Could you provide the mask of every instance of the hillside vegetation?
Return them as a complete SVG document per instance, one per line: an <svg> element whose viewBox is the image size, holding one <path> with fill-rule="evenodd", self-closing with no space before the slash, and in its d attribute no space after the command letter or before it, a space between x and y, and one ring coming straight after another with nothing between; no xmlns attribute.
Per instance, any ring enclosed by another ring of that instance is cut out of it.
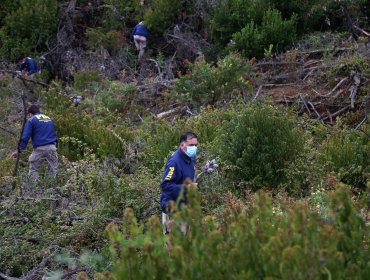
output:
<svg viewBox="0 0 370 280"><path fill-rule="evenodd" d="M61 1L53 0L1 0L0 8L0 279L325 279L366 279L369 271L370 106L370 7L368 1L301 0L297 1L247 0L148 0ZM177 147L180 134L188 130L196 132L200 145L196 167L202 175L189 191L189 206L176 212L173 232L164 236L160 219L160 182L166 160ZM38 104L44 113L54 120L58 137L59 172L55 179L43 173L34 189L28 183L28 158L32 151L30 143L17 162L10 154L16 149L27 109L32 104ZM130 36L134 26L143 20L151 33L143 60L139 60ZM43 69L36 79L15 73L19 55L33 56ZM218 167L214 173L207 172L207 161L216 159ZM190 226L187 235L182 234L180 228L184 220ZM76 96L82 101L75 105Z"/></svg>

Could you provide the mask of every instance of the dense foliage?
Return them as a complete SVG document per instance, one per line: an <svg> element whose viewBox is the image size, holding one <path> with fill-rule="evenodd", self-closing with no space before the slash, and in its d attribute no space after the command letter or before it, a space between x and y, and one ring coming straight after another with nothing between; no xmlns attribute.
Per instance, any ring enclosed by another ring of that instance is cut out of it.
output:
<svg viewBox="0 0 370 280"><path fill-rule="evenodd" d="M190 105L198 109L202 105L220 105L225 102L237 98L241 99L244 92L246 96L251 89L250 86L243 76L251 70L250 66L240 55L233 53L228 55L218 62L217 67L215 67L203 60L197 62L191 66L191 71L189 75L182 76L175 84L175 93L180 94L182 98L189 101Z"/></svg>
<svg viewBox="0 0 370 280"><path fill-rule="evenodd" d="M294 161L304 150L302 133L294 124L294 120L287 114L276 108L266 105L252 105L245 108L241 108L239 112L235 114L231 120L224 122L220 134L218 146L218 152L221 158L228 162L234 171L236 177L250 182L254 188L267 185L274 189L286 179L286 169L289 163Z"/></svg>
<svg viewBox="0 0 370 280"><path fill-rule="evenodd" d="M13 59L17 56L39 51L44 49L49 39L56 30L57 24L57 16L58 4L56 0L38 0L32 1L19 0L16 6L7 6L5 2L3 5L9 9L7 14L4 14L4 18L0 19L3 23L0 27L0 53L2 57Z"/></svg>
<svg viewBox="0 0 370 280"><path fill-rule="evenodd" d="M354 206L347 189L342 187L330 195L330 213L326 221L311 211L307 204L298 203L290 209L279 209L277 214L270 197L264 193L256 194L252 205L242 205L232 198L222 213L221 223L213 217L201 215L198 193L191 193L191 203L187 209L175 215L175 224L171 236L163 236L161 229L161 225L157 217L150 217L145 230L143 226L138 224L131 210L126 210L121 231L115 223L108 225L107 230L111 243L114 265L112 274L95 274L103 279L121 279L126 278L145 279L149 277L155 279L197 279L210 278L214 279L237 278L275 278L314 279L325 277L340 279L364 279L369 272L367 252L362 246L363 240L366 240L369 232ZM184 222L188 223L189 229L185 236L180 232L180 225Z"/></svg>
<svg viewBox="0 0 370 280"><path fill-rule="evenodd" d="M368 32L369 1L269 0L178 0L126 1L4 0L0 2L0 246L0 273L30 279L89 279L204 279L366 279L369 272L368 244L369 240L370 135L369 116L370 67ZM180 134L189 130L196 132L199 142L196 169L198 187L189 191L189 205L176 213L174 227L169 235L163 235L159 217L160 182L166 160L177 148ZM42 167L39 182L32 188L28 178L28 160L32 147L30 142L18 161L10 156L17 146L26 107L33 103L39 104L43 112L54 120L58 137L59 172L57 178L50 178ZM139 61L131 36L132 28L143 19L150 32L144 59ZM32 77L16 73L14 59L22 53L42 63L43 72ZM25 276L52 254L57 254L32 276ZM216 160L218 165L214 172L208 172L206 165L208 160ZM185 221L190 226L186 235L182 234L178 228Z"/></svg>

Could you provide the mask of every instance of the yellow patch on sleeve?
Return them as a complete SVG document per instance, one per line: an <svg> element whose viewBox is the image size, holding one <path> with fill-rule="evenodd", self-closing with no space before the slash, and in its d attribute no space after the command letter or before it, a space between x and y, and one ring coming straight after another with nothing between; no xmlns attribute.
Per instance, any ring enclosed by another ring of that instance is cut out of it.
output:
<svg viewBox="0 0 370 280"><path fill-rule="evenodd" d="M166 180L171 180L173 174L175 169L174 167L169 167L169 171L165 179Z"/></svg>

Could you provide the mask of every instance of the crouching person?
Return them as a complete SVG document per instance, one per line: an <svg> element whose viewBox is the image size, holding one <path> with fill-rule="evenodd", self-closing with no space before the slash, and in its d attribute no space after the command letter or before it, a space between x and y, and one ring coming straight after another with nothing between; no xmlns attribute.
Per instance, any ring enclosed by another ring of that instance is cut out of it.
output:
<svg viewBox="0 0 370 280"><path fill-rule="evenodd" d="M19 153L26 149L28 143L30 138L32 139L33 151L29 158L29 177L30 183L38 181L39 174L39 170L42 164L45 163L47 167L47 172L49 176L56 177L58 169L58 163L57 148L56 146L58 139L55 132L54 121L47 116L41 113L37 105L31 105L28 110L29 118L25 125L18 150L13 153L13 157L16 157L18 153Z"/></svg>
<svg viewBox="0 0 370 280"><path fill-rule="evenodd" d="M149 36L149 32L147 28L144 23L145 22L141 22L135 26L133 31L132 36L134 42L137 50L139 51L139 55L138 56L139 62L143 58L145 47L146 49L147 41Z"/></svg>
<svg viewBox="0 0 370 280"><path fill-rule="evenodd" d="M19 73L25 72L27 77L28 76L33 78L35 77L34 75L41 72L41 70L37 63L33 58L23 56L19 58L20 64L17 68L17 72L21 72Z"/></svg>
<svg viewBox="0 0 370 280"><path fill-rule="evenodd" d="M162 221L164 234L168 234L171 229L171 224L173 223L172 216L173 205L176 203L182 192L183 196L179 202L179 207L184 204L187 204L186 194L187 192L187 185L195 179L195 160L198 144L197 135L192 132L186 132L180 136L179 147L170 157L166 162L164 175L161 182L161 187L162 191L160 200L162 212ZM181 225L181 231L185 234L187 230L187 225L183 222Z"/></svg>

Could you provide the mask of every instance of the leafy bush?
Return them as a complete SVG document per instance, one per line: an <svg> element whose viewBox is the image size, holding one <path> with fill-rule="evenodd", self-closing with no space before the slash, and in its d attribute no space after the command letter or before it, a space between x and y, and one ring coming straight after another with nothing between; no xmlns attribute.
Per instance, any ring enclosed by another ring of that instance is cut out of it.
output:
<svg viewBox="0 0 370 280"><path fill-rule="evenodd" d="M244 79L244 75L249 71L251 71L251 67L241 56L236 53L231 53L219 61L217 67L212 66L203 60L197 62L191 66L191 74L183 76L174 84L174 91L196 108L206 104L218 105L237 96L242 96L244 91L251 90L250 84Z"/></svg>
<svg viewBox="0 0 370 280"><path fill-rule="evenodd" d="M304 204L298 203L292 210L274 214L271 198L263 193L257 194L249 210L232 203L223 213L223 222L219 223L213 216L201 216L198 193L190 191L190 206L175 214L172 232L166 236L162 234L162 227L158 218L154 216L149 219L146 229L137 223L132 210L126 209L121 232L115 224L108 225L107 232L111 242L111 250L114 262L113 274L105 273L104 279L123 279L129 277L137 279L162 279L166 278L195 279L218 279L233 278L264 279L271 278L294 279L345 278L365 279L368 272L366 246L363 242L370 233L364 222L359 216L348 191L342 187L330 197L330 222L324 222L316 213L312 213ZM185 237L180 230L180 224L184 221L190 226Z"/></svg>
<svg viewBox="0 0 370 280"><path fill-rule="evenodd" d="M85 89L89 89L100 82L102 82L102 77L100 77L98 71L96 70L92 70L94 71L79 71L75 73L74 72L73 79L74 77L73 87L77 90L81 92L85 90Z"/></svg>
<svg viewBox="0 0 370 280"><path fill-rule="evenodd" d="M18 8L20 0L3 0L2 2L1 0L0 18L0 26L4 25L3 24L3 21L7 15L13 12Z"/></svg>
<svg viewBox="0 0 370 280"><path fill-rule="evenodd" d="M222 123L225 122L230 121L235 113L235 108L231 106L232 107L226 108L214 108L210 106L204 108L199 115L193 118L189 118L187 121L187 126L198 135L200 141L200 145L201 149L205 149L210 150L213 148L215 140L218 139L221 128Z"/></svg>
<svg viewBox="0 0 370 280"><path fill-rule="evenodd" d="M218 153L220 157L233 167L235 175L237 177L251 182L254 189L257 189L266 184L272 188L276 188L286 180L286 169L291 161L293 161L302 153L303 139L302 133L296 127L295 122L295 118L286 113L282 112L279 108L266 104L252 104L243 108L228 122L224 122L218 142Z"/></svg>
<svg viewBox="0 0 370 280"><path fill-rule="evenodd" d="M184 123L181 121L174 125L172 125L164 121L156 121L158 122L144 124L141 137L139 138L145 139L140 155L143 165L152 171L157 172L163 169L166 160L169 155L178 148L178 143L181 133L184 128Z"/></svg>
<svg viewBox="0 0 370 280"><path fill-rule="evenodd" d="M367 25L366 19L369 12L370 6L363 0L349 1L313 0L309 1L303 0L296 1L288 0L247 0L243 1L235 0L226 0L214 5L210 15L207 19L207 27L214 45L208 53L211 58L215 57L225 52L231 39L238 41L238 49L245 49L245 56L251 56L262 57L264 48L268 49L269 44L273 44L275 51L280 51L294 43L296 38L296 34L303 35L313 31L333 30L334 31L343 30L348 30L348 26L343 11L345 9L349 10L349 14L363 22L363 25ZM270 38L271 42L267 42ZM264 45L262 48L260 44Z"/></svg>
<svg viewBox="0 0 370 280"><path fill-rule="evenodd" d="M46 46L47 39L55 32L57 25L57 12L58 4L56 0L33 0L35 1L20 0L16 9L10 10L3 20L4 25L0 28L0 51L2 56L8 58L12 59L21 54L28 54L38 50L43 50Z"/></svg>
<svg viewBox="0 0 370 280"><path fill-rule="evenodd" d="M256 57L262 57L266 48L267 50L272 43L274 52L281 51L286 47L292 44L296 38L296 22L297 18L295 14L288 20L283 20L280 11L273 9L269 9L264 14L261 25L256 25L253 21L245 26L240 32L233 34L233 39L235 42L235 48L241 52L244 56L249 57L255 56Z"/></svg>
<svg viewBox="0 0 370 280"><path fill-rule="evenodd" d="M367 182L370 180L370 142L367 137L354 130L346 129L348 130L340 130L336 129L323 143L318 160L325 168L326 172L333 172L338 173L341 180L345 183L361 189L366 189Z"/></svg>
<svg viewBox="0 0 370 280"><path fill-rule="evenodd" d="M154 0L151 4L150 8L145 11L144 20L150 32L160 34L166 30L173 24L176 17L179 13L181 9L182 3L184 1L160 0Z"/></svg>
<svg viewBox="0 0 370 280"><path fill-rule="evenodd" d="M65 136L61 136L63 137L59 137L58 148L58 153L64 156L70 160L73 161L77 160L81 160L84 156L88 155L90 151L86 148L87 144L73 137Z"/></svg>
<svg viewBox="0 0 370 280"><path fill-rule="evenodd" d="M78 145L70 145L69 141L64 141L60 143L67 146L61 147L61 151L66 151L65 156L72 155L71 160L82 156L81 152L86 151L90 154L90 150L99 157L113 156L119 159L123 159L130 149L133 138L132 133L125 127L118 125L115 128L106 126L92 116L85 113L81 107L76 107L69 101L68 97L58 92L57 86L44 93L45 103L46 101L45 112L54 120L58 137L68 137L69 140L73 140ZM75 148L71 150L66 148Z"/></svg>
<svg viewBox="0 0 370 280"><path fill-rule="evenodd" d="M246 26L252 22L254 22L258 25L261 23L264 11L267 11L271 6L271 0L249 0L245 1L233 0L228 0L226 1L221 1L220 5L216 5L213 11L211 18L208 23L209 28L216 44L220 44L224 47L229 42L233 34L240 31L242 27Z"/></svg>
<svg viewBox="0 0 370 280"><path fill-rule="evenodd" d="M105 31L114 30L122 30L122 26L130 22L136 22L141 20L142 12L140 8L140 0L128 0L124 1L118 0L105 0L103 5L99 6L103 10L102 15L100 18L100 23L102 27Z"/></svg>
<svg viewBox="0 0 370 280"><path fill-rule="evenodd" d="M99 101L103 106L107 108L111 111L117 111L123 113L127 113L135 117L137 112L135 109L140 97L137 89L134 85L128 84L124 84L115 82L111 82L108 87L106 91L99 92L96 98L98 103Z"/></svg>
<svg viewBox="0 0 370 280"><path fill-rule="evenodd" d="M100 28L90 28L88 29L87 29L85 34L86 34L87 39L86 43L88 47L89 48L93 50L98 50L102 47L108 50L109 53L113 55L118 53L120 49L124 46L125 41L124 40L123 34L121 32L110 30L112 31L105 32Z"/></svg>

